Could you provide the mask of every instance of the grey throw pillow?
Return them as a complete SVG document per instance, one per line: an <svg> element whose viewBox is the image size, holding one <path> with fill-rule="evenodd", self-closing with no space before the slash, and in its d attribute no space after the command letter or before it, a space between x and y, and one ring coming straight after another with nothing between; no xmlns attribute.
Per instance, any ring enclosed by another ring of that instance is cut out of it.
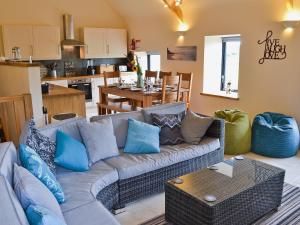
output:
<svg viewBox="0 0 300 225"><path fill-rule="evenodd" d="M207 130L211 125L213 121L213 117L202 117L191 111L187 111L187 113L181 124L181 132L185 142L191 144L199 144L201 140L205 134Z"/></svg>
<svg viewBox="0 0 300 225"><path fill-rule="evenodd" d="M100 160L119 155L119 153L117 145L116 138L114 134L113 126L111 118L106 118L93 123L85 123L79 124L79 130L86 148L88 152L90 164L92 164Z"/></svg>
<svg viewBox="0 0 300 225"><path fill-rule="evenodd" d="M183 118L186 112L182 112L178 114L151 114L152 116L152 124L161 128L160 135L160 144L163 145L174 145L179 144L184 142L183 135L182 137L181 130L181 123Z"/></svg>
<svg viewBox="0 0 300 225"><path fill-rule="evenodd" d="M26 210L29 205L39 205L44 207L50 210L62 219L64 220L60 207L57 201L53 195L41 181L40 181L26 169L14 163L14 190L23 208Z"/></svg>
<svg viewBox="0 0 300 225"><path fill-rule="evenodd" d="M53 174L55 174L56 170L56 165L55 167L54 159L56 148L56 143L50 140L50 138L40 133L36 127L35 128L35 123L33 119L31 119L26 125L26 129L28 130L25 144L34 150L40 157L48 166Z"/></svg>

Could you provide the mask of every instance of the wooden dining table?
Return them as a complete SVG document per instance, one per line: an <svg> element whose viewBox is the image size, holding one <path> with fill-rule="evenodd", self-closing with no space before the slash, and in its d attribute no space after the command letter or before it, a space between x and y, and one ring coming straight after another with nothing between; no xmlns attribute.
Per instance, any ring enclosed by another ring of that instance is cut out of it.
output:
<svg viewBox="0 0 300 225"><path fill-rule="evenodd" d="M121 88L114 86L110 86L106 87L102 86L99 86L99 90L100 100L102 104L107 104L107 96L110 95L114 95L126 98L140 103L141 107L145 108L150 107L152 106L152 102L156 100L160 100L161 98L161 91L150 91L148 92L140 90L132 90L129 88Z"/></svg>
<svg viewBox="0 0 300 225"><path fill-rule="evenodd" d="M133 90L129 89L131 88L120 88L114 85L110 86L97 86L99 87L99 91L100 103L103 105L107 105L109 104L108 99L108 95L113 95L126 98L130 100L134 103L131 109L132 110L136 110L137 107L147 108L152 106L153 102L157 101L162 99L162 94L161 89L154 89L153 91ZM189 89L183 88L182 87L180 91L182 95L182 99L189 91Z"/></svg>

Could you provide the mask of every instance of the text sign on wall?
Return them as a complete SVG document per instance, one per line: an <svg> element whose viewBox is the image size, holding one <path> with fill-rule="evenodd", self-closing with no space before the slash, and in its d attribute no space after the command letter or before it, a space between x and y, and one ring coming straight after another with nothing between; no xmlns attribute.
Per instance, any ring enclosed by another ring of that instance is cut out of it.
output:
<svg viewBox="0 0 300 225"><path fill-rule="evenodd" d="M265 45L264 55L263 56L259 61L260 64L262 64L266 61L264 60L282 60L286 58L287 56L286 49L286 45L281 45L280 43L280 39L272 39L273 33L272 31L268 31L266 36L265 40L259 40L258 43L260 45Z"/></svg>

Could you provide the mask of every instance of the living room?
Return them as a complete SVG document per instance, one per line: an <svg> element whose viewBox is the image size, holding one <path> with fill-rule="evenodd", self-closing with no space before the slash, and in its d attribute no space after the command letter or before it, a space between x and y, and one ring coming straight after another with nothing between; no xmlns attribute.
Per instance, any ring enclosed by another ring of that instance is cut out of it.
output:
<svg viewBox="0 0 300 225"><path fill-rule="evenodd" d="M298 40L300 17L300 0L294 0L214 0L135 0L37 1L2 1L0 11L0 161L1 202L0 224L96 224L148 225L161 224L300 224L300 174L299 132L300 110L296 98L299 94ZM44 40L48 35L49 48L47 42L38 42L38 37ZM38 196L39 191L45 196Z"/></svg>

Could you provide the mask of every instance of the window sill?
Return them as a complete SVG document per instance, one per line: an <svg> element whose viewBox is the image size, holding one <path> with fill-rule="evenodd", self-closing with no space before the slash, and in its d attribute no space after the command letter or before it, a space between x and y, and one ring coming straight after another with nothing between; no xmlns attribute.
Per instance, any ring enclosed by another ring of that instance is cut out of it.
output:
<svg viewBox="0 0 300 225"><path fill-rule="evenodd" d="M221 98L227 99L234 100L238 101L239 99L238 94L232 93L234 94L227 95L225 92L224 94L222 93L218 94L206 93L203 92L199 94L202 94L200 95L207 96Z"/></svg>

